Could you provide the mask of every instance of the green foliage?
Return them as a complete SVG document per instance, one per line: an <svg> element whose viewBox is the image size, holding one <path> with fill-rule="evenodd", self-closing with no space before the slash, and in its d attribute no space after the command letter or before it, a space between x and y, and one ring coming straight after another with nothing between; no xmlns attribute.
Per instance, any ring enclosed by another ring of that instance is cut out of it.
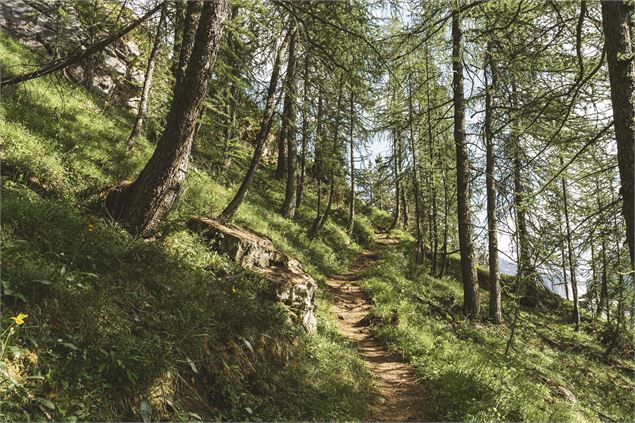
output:
<svg viewBox="0 0 635 423"><path fill-rule="evenodd" d="M104 216L92 213L95 193L118 181L133 178L153 149L143 137L131 153L124 147L132 120L129 115L102 105L104 100L66 82L45 77L2 91L0 131L3 167L1 212L2 286L3 327L8 327L8 317L23 312L29 315L18 337L13 337L0 366L0 418L8 420L214 420L363 420L369 399L369 375L352 346L344 342L329 319L327 300L319 298L319 333L309 337L290 323L284 307L273 302L270 283L209 250L199 239L183 229L183 223L194 213L213 215L220 211L237 187L220 185L202 161L194 164L176 208L162 227L159 240L149 243L133 237ZM314 214L315 194L309 187L296 221L285 220L276 212L282 199L283 185L268 178L266 166L234 221L270 236L277 247L299 258L320 284L328 273L342 271L362 247L350 239L337 221L329 221L318 239L308 240L305 231ZM0 32L3 70L20 62L19 58L29 54L9 37ZM364 216L360 216L361 242L372 238ZM242 175L245 164L237 159L231 175Z"/></svg>
<svg viewBox="0 0 635 423"><path fill-rule="evenodd" d="M548 310L521 310L514 347L508 358L503 355L510 332L509 324L499 326L471 323L462 319L462 287L453 277L438 279L429 276L422 267L412 268L409 242L386 251L377 266L367 271L362 284L373 300L373 331L393 349L406 357L413 363L429 393L428 403L440 421L603 421L607 417L619 421L631 420L635 399L628 357L615 358L612 364L606 363L601 354L602 348L589 325L586 332L575 333L570 325ZM561 386L576 394L578 402L573 403L562 398ZM513 303L505 302L506 322L513 320ZM483 302L487 303L487 293L482 293ZM413 275L410 279L402 275Z"/></svg>

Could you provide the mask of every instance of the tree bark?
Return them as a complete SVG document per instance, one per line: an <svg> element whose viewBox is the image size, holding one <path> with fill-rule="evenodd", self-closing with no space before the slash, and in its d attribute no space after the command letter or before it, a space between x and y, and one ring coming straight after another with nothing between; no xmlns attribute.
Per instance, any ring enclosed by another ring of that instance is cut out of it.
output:
<svg viewBox="0 0 635 423"><path fill-rule="evenodd" d="M401 212L401 187L400 180L402 175L401 170L401 157L400 134L399 130L395 129L393 133L393 143L392 147L393 153L393 165L395 189L395 207L393 213L393 218L389 230L395 229L399 223Z"/></svg>
<svg viewBox="0 0 635 423"><path fill-rule="evenodd" d="M297 167L296 122L295 104L297 95L296 74L295 76L297 58L295 50L298 36L298 32L294 25L292 29L289 45L286 85L285 108L288 112L286 117L287 121L287 172L285 196L282 208L282 212L283 216L290 219L294 218L296 210L297 177L296 174Z"/></svg>
<svg viewBox="0 0 635 423"><path fill-rule="evenodd" d="M434 141L432 123L432 107L430 94L431 90L430 86L429 63L430 59L428 49L426 52L426 77L427 121L428 145L430 166L429 179L430 203L430 213L429 217L430 225L430 233L432 254L431 263L431 273L436 275L438 258L438 247L439 241L438 236L437 213L437 196L435 174L434 163L435 165L434 145Z"/></svg>
<svg viewBox="0 0 635 423"><path fill-rule="evenodd" d="M224 126L224 144L219 169L221 173L227 172L231 166L232 158L233 143L236 133L236 124L238 103L239 88L236 81L240 76L240 70L235 60L236 56L240 57L241 53L239 43L234 35L230 34L227 44L230 50L233 54L229 62L231 76L229 86L226 92L226 102L227 120ZM231 21L235 20L239 12L239 7L235 4L231 9Z"/></svg>
<svg viewBox="0 0 635 423"><path fill-rule="evenodd" d="M629 7L622 0L603 0L602 5L602 16L609 73L614 123L618 155L618 163L621 185L620 191L623 201L623 213L626 224L626 237L630 253L631 266L635 268L635 248L634 244L635 230L634 166L635 112L635 51L629 27L633 25Z"/></svg>
<svg viewBox="0 0 635 423"><path fill-rule="evenodd" d="M310 81L309 73L310 67L310 52L307 48L305 52L304 72L303 81L303 97L302 120L302 144L300 158L300 170L298 178L298 182L296 198L296 209L300 208L303 198L304 185L306 172L306 160L307 148L309 140L309 131L308 114L309 102L308 93Z"/></svg>
<svg viewBox="0 0 635 423"><path fill-rule="evenodd" d="M463 286L464 290L464 307L466 315L472 319L478 319L480 311L478 280L476 274L472 234L470 204L470 173L468 152L465 131L465 116L462 45L462 33L460 27L460 11L456 8L452 13L452 29L453 51L452 61L453 69L454 113L454 137L456 149L457 195L459 238Z"/></svg>
<svg viewBox="0 0 635 423"><path fill-rule="evenodd" d="M495 168L495 141L492 127L493 97L496 87L496 75L495 66L491 54L491 43L487 44L485 71L485 120L484 127L486 150L486 181L487 203L488 238L489 289L490 293L489 304L489 317L493 323L498 324L502 322L501 299L501 292L498 253L497 228L497 214ZM491 85L488 80L488 66L492 78Z"/></svg>
<svg viewBox="0 0 635 423"><path fill-rule="evenodd" d="M563 175L562 182L563 203L565 222L566 236L569 264L570 276L572 291L574 305L573 306L572 322L574 323L576 331L579 331L580 322L579 305L576 272L576 264L572 244L569 213L568 208L568 189L566 179ZM560 166L563 167L564 165L562 156L560 156Z"/></svg>
<svg viewBox="0 0 635 423"><path fill-rule="evenodd" d="M448 220L450 203L449 200L449 190L447 178L447 170L444 163L442 175L444 191L444 223L443 236L442 257L441 268L439 273L439 277L444 278L447 267L447 259L448 237L449 236L448 231Z"/></svg>
<svg viewBox="0 0 635 423"><path fill-rule="evenodd" d="M179 58L180 51L182 46L183 36L187 6L187 0L176 0L174 3L174 26L172 50L172 60L170 70L176 80L178 72Z"/></svg>
<svg viewBox="0 0 635 423"><path fill-rule="evenodd" d="M408 230L409 218L409 210L407 200L406 189L402 185L401 194L402 211L403 221L403 226L404 230ZM403 167L402 169L402 175L403 173ZM404 184L405 186L405 181Z"/></svg>
<svg viewBox="0 0 635 423"><path fill-rule="evenodd" d="M277 51L271 75L266 98L264 112L260 122L259 131L256 137L254 151L246 174L238 190L230 202L221 213L221 218L225 220L231 219L237 211L242 203L254 179L257 168L263 155L264 149L272 124L275 106L275 95L280 73L280 66L285 45L284 39Z"/></svg>
<svg viewBox="0 0 635 423"><path fill-rule="evenodd" d="M525 187L523 181L521 157L521 147L519 138L516 127L512 124L511 135L511 143L513 151L512 163L514 179L514 205L516 214L518 252L518 272L520 275L519 279L521 282L520 286L535 289L534 279L533 281L534 270L531 264L530 257L529 235L527 227L527 209ZM513 109L517 109L517 93L515 81L512 79L511 95L510 102ZM529 283L524 284L525 281Z"/></svg>
<svg viewBox="0 0 635 423"><path fill-rule="evenodd" d="M566 264L567 263L565 253L564 243L561 243L560 247L561 251L561 264L563 275L563 281L565 292L565 296L567 300L570 300L568 285L568 282ZM558 223L559 225L559 229L561 234L562 234L561 225L561 220L560 213L558 217L559 221Z"/></svg>
<svg viewBox="0 0 635 423"><path fill-rule="evenodd" d="M319 208L318 206L318 212L308 232L309 238L314 239L325 224L330 214L335 190L335 172L331 168L329 195L326 208L324 212L320 217ZM339 145L339 130L341 114L342 92L342 85L340 80L338 92L334 130L334 135L332 147L333 149L331 153L334 159L337 153ZM322 161L320 157L320 166L318 176L318 182L322 175L321 167Z"/></svg>
<svg viewBox="0 0 635 423"><path fill-rule="evenodd" d="M176 71L174 92L176 93L177 89L180 89L179 85L181 84L187 68L194 45L201 14L203 3L201 0L195 0L193 1L188 1L187 6L181 43L181 48L179 52L179 57Z"/></svg>
<svg viewBox="0 0 635 423"><path fill-rule="evenodd" d="M421 200L420 195L417 158L413 126L414 114L412 102L412 97L411 82L409 77L408 86L408 103L410 142L412 158L412 168L413 186L415 205L415 220L417 244L416 253L416 263L419 264L423 263L424 254L423 241Z"/></svg>
<svg viewBox="0 0 635 423"><path fill-rule="evenodd" d="M355 214L355 168L354 159L355 161L354 152L354 129L355 119L354 115L355 111L354 106L354 93L351 87L350 100L350 132L349 139L350 155L350 175L351 181L349 199L349 213L348 220L349 222L347 232L349 235L353 233Z"/></svg>
<svg viewBox="0 0 635 423"><path fill-rule="evenodd" d="M173 99L167 118L165 129L151 158L135 181L125 189L118 191L112 191L107 200L111 214L132 232L147 237L171 209L180 192L182 182L186 177L193 138L200 115L203 101L207 94L208 84L216 58L220 43L224 21L227 13L227 0L207 1L202 9L194 44L181 82L175 85Z"/></svg>
<svg viewBox="0 0 635 423"><path fill-rule="evenodd" d="M148 61L146 69L142 93L135 121L130 135L127 142L128 149L132 149L141 131L141 128L147 112L149 98L153 77L156 60L160 48L163 28L166 17L166 5L161 10L160 16L156 31L155 37Z"/></svg>

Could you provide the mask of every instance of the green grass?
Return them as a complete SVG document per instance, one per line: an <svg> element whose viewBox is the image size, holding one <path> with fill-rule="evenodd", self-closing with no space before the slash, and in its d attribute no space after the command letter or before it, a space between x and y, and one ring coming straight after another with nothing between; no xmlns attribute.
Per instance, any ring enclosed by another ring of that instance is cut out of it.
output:
<svg viewBox="0 0 635 423"><path fill-rule="evenodd" d="M504 353L510 330L513 306L508 300L504 304L506 325L497 326L485 323L475 324L461 318L462 288L459 282L451 276L439 279L429 276L425 267L412 267L411 242L404 242L401 246L385 251L377 266L366 272L362 284L373 300L373 331L395 351L401 354L413 363L429 395L428 404L440 421L607 421L632 421L635 402L632 356L613 357L609 363L602 358L602 349L594 333L594 323L586 323L579 334L555 312L545 309L521 309L513 351L505 358ZM558 386L568 389L578 398L576 403L567 401L558 391ZM485 308L488 296L486 291L481 291L481 297Z"/></svg>
<svg viewBox="0 0 635 423"><path fill-rule="evenodd" d="M206 244L184 229L184 222L193 214L216 215L229 200L237 185L225 185L196 157L178 205L161 227L156 242L145 242L130 235L100 212L98 192L119 181L133 179L150 156L153 146L143 137L131 153L124 146L133 120L129 114L105 105L103 99L57 77L45 77L3 90L0 105L0 153L2 161L2 315L0 322L5 329L11 322L9 318L21 312L28 314L27 320L10 339L5 359L0 361L0 420L140 420L149 412L154 420L363 420L370 397L368 373L352 346L339 336L328 314L328 298L318 296L319 333L310 337L290 321L282 305L274 302L271 283L207 249ZM341 271L374 235L368 218L361 216L352 240L344 231L345 210L337 210L316 241L305 235L315 204L315 195L310 186L296 220L290 221L279 216L283 187L262 166L253 189L233 221L270 236L277 247L301 259L308 271L322 286L327 274ZM36 64L39 59L0 31L0 55L3 74L20 72L19 64L26 60ZM241 175L245 165L237 159L229 174Z"/></svg>

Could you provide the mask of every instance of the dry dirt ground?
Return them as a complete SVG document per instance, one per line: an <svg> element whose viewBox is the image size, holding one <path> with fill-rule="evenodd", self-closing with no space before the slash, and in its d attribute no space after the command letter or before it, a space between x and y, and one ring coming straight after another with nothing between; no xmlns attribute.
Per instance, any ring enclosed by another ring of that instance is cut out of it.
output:
<svg viewBox="0 0 635 423"><path fill-rule="evenodd" d="M425 407L425 391L417 379L413 367L400 357L392 353L373 336L365 318L372 305L357 282L360 273L371 267L378 258L381 249L398 241L392 238L381 236L378 241L379 246L375 249L363 252L356 260L347 272L333 277L327 281L333 300L332 311L340 332L347 338L357 344L358 352L367 365L373 377L374 388L378 395L369 414L369 419L377 421L428 421L429 417Z"/></svg>

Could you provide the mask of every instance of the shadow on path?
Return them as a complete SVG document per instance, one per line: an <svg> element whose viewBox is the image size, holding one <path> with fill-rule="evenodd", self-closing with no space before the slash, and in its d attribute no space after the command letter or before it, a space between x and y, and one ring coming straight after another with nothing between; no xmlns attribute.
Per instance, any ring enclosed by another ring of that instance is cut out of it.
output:
<svg viewBox="0 0 635 423"><path fill-rule="evenodd" d="M417 379L414 370L410 364L391 352L373 337L365 318L373 305L356 282L362 272L373 266L383 248L399 241L381 234L378 240L379 247L374 250L368 250L360 254L349 270L328 280L327 284L333 297L332 311L335 315L337 325L341 333L350 340L356 343L359 354L366 363L373 377L374 387L379 396L376 402L370 411L370 419L378 421L426 421L425 397L423 388Z"/></svg>

